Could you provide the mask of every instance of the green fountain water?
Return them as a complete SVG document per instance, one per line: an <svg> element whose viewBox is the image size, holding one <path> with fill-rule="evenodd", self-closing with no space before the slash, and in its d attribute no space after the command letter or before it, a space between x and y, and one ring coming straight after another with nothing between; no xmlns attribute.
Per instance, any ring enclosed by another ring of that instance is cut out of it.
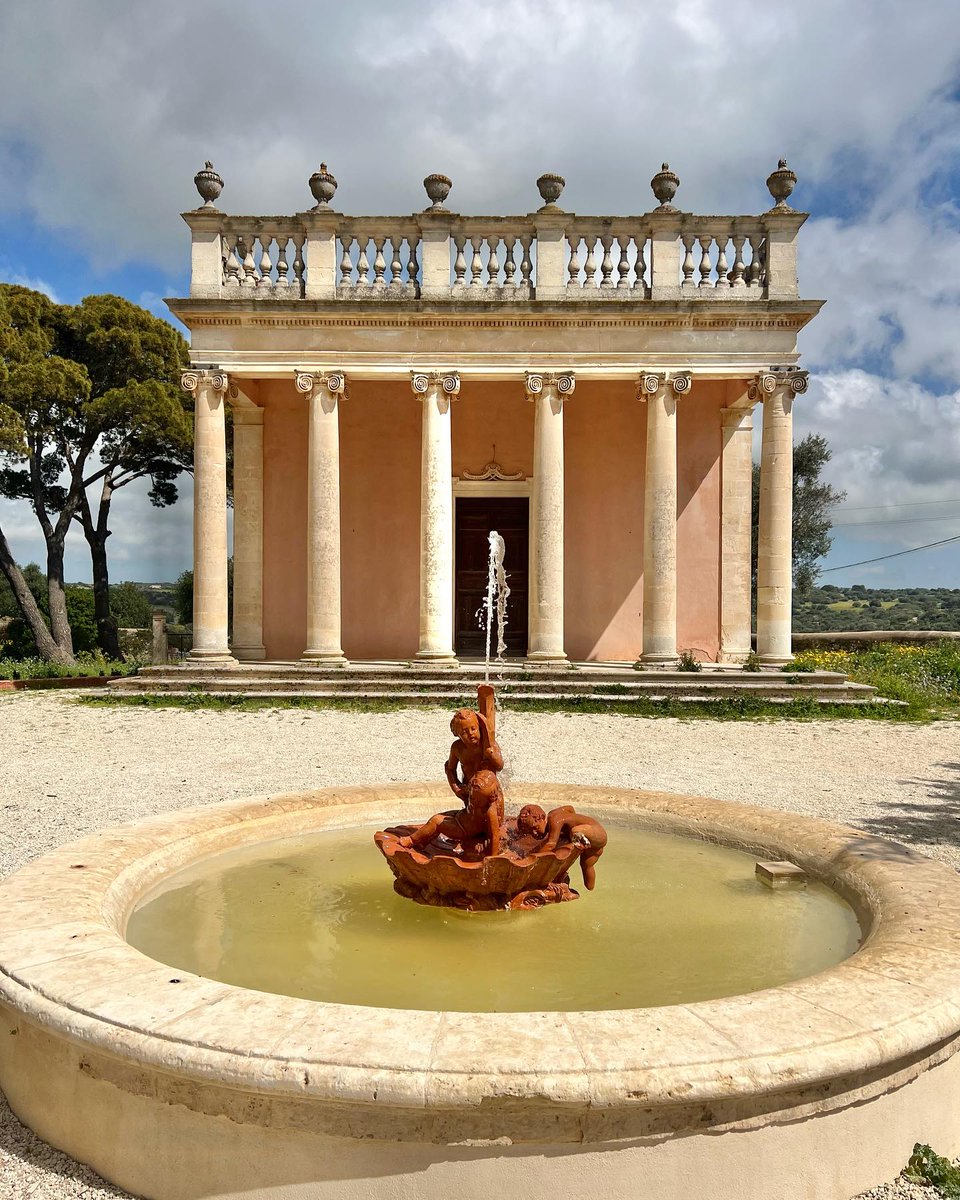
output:
<svg viewBox="0 0 960 1200"><path fill-rule="evenodd" d="M332 831L290 840L268 842L215 856L172 876L139 904L128 923L127 940L146 954L173 967L235 985L315 1000L382 1007L464 1011L590 1010L630 1008L692 1002L774 986L820 971L855 952L861 933L852 909L828 887L813 882L772 890L756 880L752 856L696 840L643 831L604 814L611 840L600 865L598 889L571 904L552 905L536 912L467 913L415 904L394 894L372 845L372 827Z"/></svg>

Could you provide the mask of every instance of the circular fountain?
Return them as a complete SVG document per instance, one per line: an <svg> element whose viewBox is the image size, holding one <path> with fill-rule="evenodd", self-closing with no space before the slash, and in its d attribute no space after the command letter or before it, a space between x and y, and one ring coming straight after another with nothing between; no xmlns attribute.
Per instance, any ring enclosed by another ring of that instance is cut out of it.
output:
<svg viewBox="0 0 960 1200"><path fill-rule="evenodd" d="M320 790L221 804L107 831L39 859L0 884L0 1083L15 1113L41 1136L134 1193L157 1200L334 1198L480 1196L505 1187L536 1197L581 1184L601 1195L635 1195L638 1178L655 1195L849 1196L895 1174L918 1139L953 1155L960 1147L952 1115L960 1098L960 884L952 871L902 847L819 821L709 799L544 783L511 786L509 802L541 811L601 814L609 839L594 889L573 904L479 912L416 903L392 888L370 831L425 828L423 817L451 795L448 783ZM807 880L770 891L753 876L755 860L793 863ZM560 821L554 848L566 869L597 846ZM440 833L425 858L488 855L496 843L461 844Z"/></svg>

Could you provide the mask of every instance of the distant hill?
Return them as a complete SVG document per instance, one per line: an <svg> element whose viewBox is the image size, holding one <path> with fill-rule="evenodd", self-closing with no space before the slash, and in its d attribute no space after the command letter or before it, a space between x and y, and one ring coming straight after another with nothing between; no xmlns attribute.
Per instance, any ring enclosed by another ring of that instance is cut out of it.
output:
<svg viewBox="0 0 960 1200"><path fill-rule="evenodd" d="M828 584L814 589L806 595L795 594L793 627L796 632L895 630L933 630L960 631L960 589L934 588L872 589L860 584L844 587Z"/></svg>

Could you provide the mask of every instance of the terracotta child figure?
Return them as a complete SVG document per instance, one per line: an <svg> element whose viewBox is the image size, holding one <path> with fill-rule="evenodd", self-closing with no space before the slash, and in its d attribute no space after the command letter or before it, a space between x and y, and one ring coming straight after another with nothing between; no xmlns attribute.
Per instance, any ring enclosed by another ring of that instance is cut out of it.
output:
<svg viewBox="0 0 960 1200"><path fill-rule="evenodd" d="M496 773L503 769L503 756L495 738L495 704L493 687L482 684L478 689L479 712L469 709L459 709L451 719L451 730L456 736L444 768L450 788L464 804L468 803L469 784L474 775L482 769Z"/></svg>
<svg viewBox="0 0 960 1200"><path fill-rule="evenodd" d="M596 879L596 864L607 843L607 834L602 825L593 818L577 813L571 805L553 809L546 817L546 838L537 849L541 851L552 851L556 848L562 836L566 834L574 844L584 847L580 857L580 863L584 884L588 890L594 890Z"/></svg>
<svg viewBox="0 0 960 1200"><path fill-rule="evenodd" d="M436 814L418 828L414 834L399 838L399 846L420 849L440 834L460 843L462 850L478 852L484 842L488 843L487 855L497 855L501 849L504 814L503 794L496 775L492 770L483 769L475 772L469 781L464 809L454 813L447 812Z"/></svg>

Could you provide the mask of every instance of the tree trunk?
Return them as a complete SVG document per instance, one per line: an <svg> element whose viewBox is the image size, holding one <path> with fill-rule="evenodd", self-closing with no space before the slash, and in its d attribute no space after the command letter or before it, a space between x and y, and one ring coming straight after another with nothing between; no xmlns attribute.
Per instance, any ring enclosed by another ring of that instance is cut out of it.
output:
<svg viewBox="0 0 960 1200"><path fill-rule="evenodd" d="M110 531L107 527L112 490L110 475L104 478L99 507L97 523L94 524L88 501L84 492L81 503L80 514L84 534L91 552L93 585L99 646L108 658L119 660L123 658L119 641L118 628L110 607L109 577L106 544Z"/></svg>
<svg viewBox="0 0 960 1200"><path fill-rule="evenodd" d="M50 617L50 627L54 640L67 656L66 661L74 662L72 634L66 607L63 560L64 554L63 538L54 537L47 539L47 558L48 598Z"/></svg>
<svg viewBox="0 0 960 1200"><path fill-rule="evenodd" d="M2 531L0 531L0 567L9 583L24 619L30 628L35 640L40 654L45 660L72 664L73 658L52 637L32 593L26 583L19 567L14 560Z"/></svg>

